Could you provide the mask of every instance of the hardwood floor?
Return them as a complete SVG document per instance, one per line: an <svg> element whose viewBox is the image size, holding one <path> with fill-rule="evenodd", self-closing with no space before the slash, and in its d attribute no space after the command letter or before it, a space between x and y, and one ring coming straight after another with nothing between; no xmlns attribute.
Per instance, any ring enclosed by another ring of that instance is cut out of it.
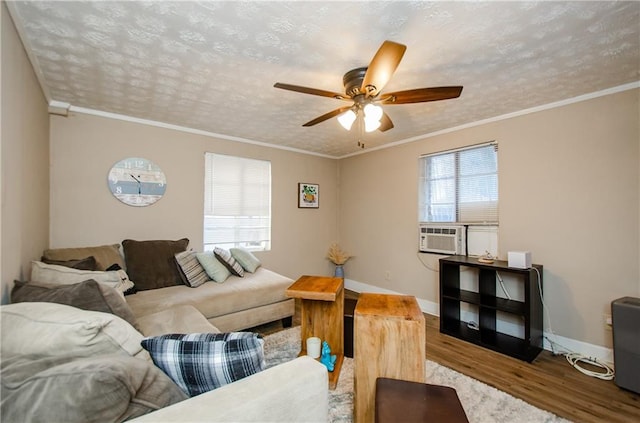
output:
<svg viewBox="0 0 640 423"><path fill-rule="evenodd" d="M549 351L544 351L530 364L439 333L439 317L425 314L426 324L426 358L495 387L542 409L547 410L567 419L577 422L640 422L640 395L621 389L612 381L605 381L584 375L570 366L563 356L553 356ZM278 322L257 328L259 332L266 334L281 330L283 326ZM300 325L299 307L295 308L294 325ZM345 298L357 298L357 293L346 291Z"/></svg>
<svg viewBox="0 0 640 423"><path fill-rule="evenodd" d="M531 363L515 359L440 333L438 317L425 314L426 321L427 341L426 355L428 359L472 377L521 399L539 408L547 410L567 419L577 422L640 422L640 395L621 389L612 381L606 381L584 375L570 366L563 356L554 356L548 351L544 351Z"/></svg>

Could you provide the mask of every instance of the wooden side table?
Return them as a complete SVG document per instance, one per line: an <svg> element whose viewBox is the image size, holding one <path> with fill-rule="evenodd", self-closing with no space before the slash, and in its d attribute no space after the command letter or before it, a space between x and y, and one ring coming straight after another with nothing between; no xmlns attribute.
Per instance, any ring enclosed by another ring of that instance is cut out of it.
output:
<svg viewBox="0 0 640 423"><path fill-rule="evenodd" d="M328 373L329 379L329 389L335 389L337 384L344 358L343 339L344 328L343 315L344 300L343 279L335 277L311 276L302 276L288 288L285 292L288 297L301 299L301 350L300 355L306 355L306 338L314 336L318 337L323 341L327 341L332 351L331 353L337 355L334 370Z"/></svg>
<svg viewBox="0 0 640 423"><path fill-rule="evenodd" d="M365 422L370 423L374 422L375 412L375 395L376 379L381 377L425 383L426 337L425 320L414 296L408 296L364 293L359 296L355 310L354 323L355 344L354 355L355 364L354 383L354 421L358 423Z"/></svg>

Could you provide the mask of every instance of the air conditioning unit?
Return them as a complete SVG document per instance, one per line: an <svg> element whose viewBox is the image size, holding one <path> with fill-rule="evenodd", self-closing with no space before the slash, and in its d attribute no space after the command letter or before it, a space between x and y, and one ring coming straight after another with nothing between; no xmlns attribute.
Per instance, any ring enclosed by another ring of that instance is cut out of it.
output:
<svg viewBox="0 0 640 423"><path fill-rule="evenodd" d="M463 226L448 225L425 223L420 223L419 228L419 248L420 252L434 253L456 255L466 255L466 228Z"/></svg>

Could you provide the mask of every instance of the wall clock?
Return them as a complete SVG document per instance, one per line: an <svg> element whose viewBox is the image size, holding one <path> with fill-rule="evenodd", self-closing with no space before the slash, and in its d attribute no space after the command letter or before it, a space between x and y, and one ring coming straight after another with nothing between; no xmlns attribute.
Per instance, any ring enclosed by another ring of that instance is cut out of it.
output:
<svg viewBox="0 0 640 423"><path fill-rule="evenodd" d="M136 157L131 157L122 160L113 165L108 175L108 181L109 189L116 198L125 204L138 207L148 206L158 201L164 194L166 190L166 178L160 167L148 159Z"/></svg>

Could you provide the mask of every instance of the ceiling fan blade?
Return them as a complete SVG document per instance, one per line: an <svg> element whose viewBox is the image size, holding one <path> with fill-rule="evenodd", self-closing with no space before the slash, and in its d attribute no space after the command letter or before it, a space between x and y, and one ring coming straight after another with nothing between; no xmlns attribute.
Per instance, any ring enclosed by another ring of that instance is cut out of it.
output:
<svg viewBox="0 0 640 423"><path fill-rule="evenodd" d="M273 87L293 91L308 94L326 97L333 98L341 100L350 100L350 97L345 94L341 94L329 91L295 85L279 83L275 83Z"/></svg>
<svg viewBox="0 0 640 423"><path fill-rule="evenodd" d="M401 44L390 41L384 41L373 58L369 65L361 86L361 92L368 97L375 97L383 88L388 82L398 66L406 50L406 46Z"/></svg>
<svg viewBox="0 0 640 423"><path fill-rule="evenodd" d="M378 127L379 131L384 132L394 127L394 125L390 118L384 111L380 121L381 124L379 128Z"/></svg>
<svg viewBox="0 0 640 423"><path fill-rule="evenodd" d="M380 101L384 104L390 105L395 104L404 104L426 102L450 99L459 97L463 88L462 86L452 86L448 87L438 87L415 89L390 93L386 93L381 97Z"/></svg>
<svg viewBox="0 0 640 423"><path fill-rule="evenodd" d="M351 109L352 106L345 106L327 113L312 120L302 125L302 126L307 127L315 125L329 119L339 115L345 112L350 109Z"/></svg>

